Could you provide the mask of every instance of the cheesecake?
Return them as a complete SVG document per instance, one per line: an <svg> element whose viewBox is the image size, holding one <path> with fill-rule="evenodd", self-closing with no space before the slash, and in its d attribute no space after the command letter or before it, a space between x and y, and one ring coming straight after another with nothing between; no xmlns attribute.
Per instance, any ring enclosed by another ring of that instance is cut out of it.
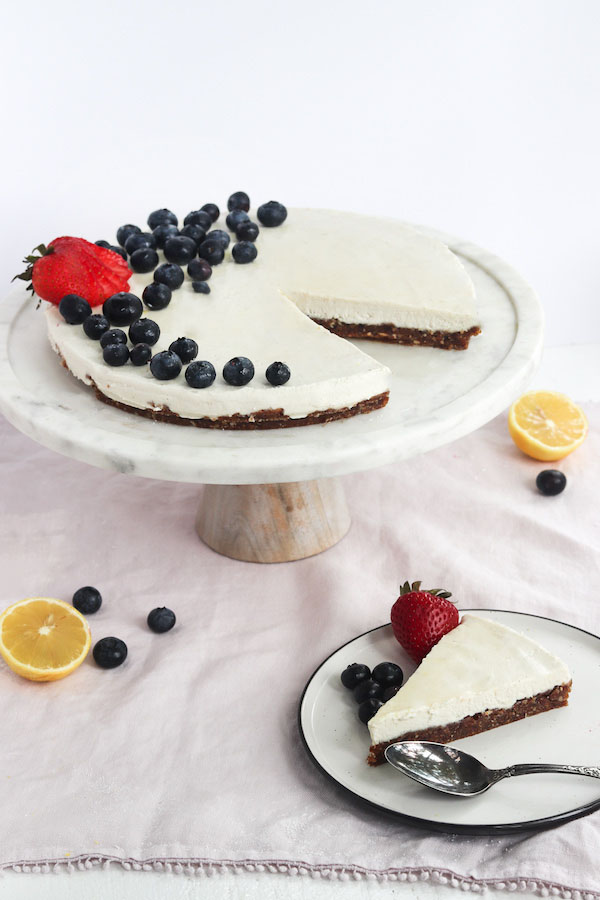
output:
<svg viewBox="0 0 600 900"><path fill-rule="evenodd" d="M378 710L368 723L371 741L368 763L374 766L385 762L384 751L389 744L404 740L422 740L447 743L546 711L567 705L572 679L565 664L535 641L508 627L478 616L466 614L455 628L442 637L399 691Z"/></svg>
<svg viewBox="0 0 600 900"><path fill-rule="evenodd" d="M201 390L189 386L183 372L173 380L157 380L148 366L107 366L99 342L88 338L81 327L67 324L56 306L48 305L45 311L48 339L68 371L95 390L98 398L123 410L176 424L231 429L275 428L326 422L380 409L388 402L391 371L347 338L426 346L446 350L465 350L480 328L474 287L462 263L441 241L394 220L320 209L291 209L281 227L261 228L256 244L259 253L250 265L235 264L230 245L221 264L213 267L209 293L197 293L188 275L165 308L145 311L141 314L157 323L161 333L152 353L164 351L179 337L191 338L199 347L198 359L209 361L217 372L213 383ZM256 376L243 387L227 383L221 373L228 360L240 357L250 359ZM283 361L291 374L286 384L274 386L265 378L268 367L275 361ZM153 273L131 275L129 291L140 298L153 279Z"/></svg>

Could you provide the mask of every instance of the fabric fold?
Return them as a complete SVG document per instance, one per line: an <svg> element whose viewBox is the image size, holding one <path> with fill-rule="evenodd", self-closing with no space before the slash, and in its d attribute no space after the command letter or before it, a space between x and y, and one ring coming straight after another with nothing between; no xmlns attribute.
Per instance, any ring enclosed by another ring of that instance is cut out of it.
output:
<svg viewBox="0 0 600 900"><path fill-rule="evenodd" d="M552 617L600 633L600 610L596 595L600 572L600 527L597 513L600 404L588 405L590 437L571 457L550 466L523 457L510 442L504 415L459 442L398 464L343 478L354 522L348 536L328 552L300 562L260 566L219 557L198 541L192 525L201 487L159 482L101 471L42 449L1 420L2 514L0 518L1 608L25 596L44 595L70 600L76 588L92 583L104 596L101 610L89 618L93 641L110 634L123 638L130 649L126 664L113 671L99 670L90 656L75 674L54 684L29 684L0 664L2 819L0 823L0 867L52 872L54 866L117 865L193 873L224 870L277 871L332 878L431 879L459 887L505 884L507 890L542 888L564 895L577 890L600 898L597 864L600 818L596 813L551 831L511 836L467 837L418 830L359 806L311 765L297 730L297 708L305 683L323 659L349 639L387 621L401 581L419 579L451 590L459 606L509 609ZM557 497L543 497L534 486L538 471L555 466L567 474L567 489ZM156 635L145 626L146 615L157 605L174 609L178 623L171 633ZM595 710L590 710L590 727L599 727ZM168 426L157 425L157 442Z"/></svg>

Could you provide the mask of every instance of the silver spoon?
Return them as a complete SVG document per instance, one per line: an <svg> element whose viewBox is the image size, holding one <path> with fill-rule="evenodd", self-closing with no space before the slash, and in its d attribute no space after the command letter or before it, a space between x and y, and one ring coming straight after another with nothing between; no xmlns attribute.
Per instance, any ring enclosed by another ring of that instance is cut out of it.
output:
<svg viewBox="0 0 600 900"><path fill-rule="evenodd" d="M562 773L588 776L600 778L600 767L545 764L515 764L502 769L490 769L473 756L451 746L425 741L403 741L389 745L385 751L385 757L390 764L404 774L421 784L439 791L460 796L474 796L482 793L504 778L520 775L546 773Z"/></svg>

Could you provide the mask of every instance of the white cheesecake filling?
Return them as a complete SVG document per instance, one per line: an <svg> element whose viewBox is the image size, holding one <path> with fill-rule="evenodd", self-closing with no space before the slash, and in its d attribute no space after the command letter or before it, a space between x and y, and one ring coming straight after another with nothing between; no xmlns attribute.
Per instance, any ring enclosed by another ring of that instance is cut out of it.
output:
<svg viewBox="0 0 600 900"><path fill-rule="evenodd" d="M334 318L349 324L386 324L425 331L465 331L479 325L474 287L460 260L441 242L423 234L417 229L390 219L370 217L336 211L294 210L290 212L290 229L296 228L292 246L288 248L286 235L282 232L275 239L286 246L277 255L278 285L308 316L321 319Z"/></svg>
<svg viewBox="0 0 600 900"><path fill-rule="evenodd" d="M279 409L290 418L303 418L316 411L347 408L389 390L389 370L346 341L328 332L308 319L275 290L263 292L261 311L247 316L238 315L234 300L219 295L220 288L215 285L210 295L196 294L187 281L174 295L168 308L158 311L145 311L143 315L159 323L162 333L152 352L164 350L179 336L192 337L199 345L198 359L211 361L218 373L215 382L206 389L190 389L182 373L173 381L158 381L147 366L136 368L130 364L113 368L103 361L101 344L88 338L81 327L67 325L55 306L46 308L49 340L64 359L71 373L86 383L93 384L110 399L139 409L166 410L186 418L215 418ZM248 356L255 366L256 375L248 385L238 387L227 384L222 377L223 365L234 356ZM267 382L265 375L268 364L281 359L291 368L292 376L287 384L275 388ZM231 265L231 274L243 281L250 267ZM131 283L131 292L141 295L135 276Z"/></svg>
<svg viewBox="0 0 600 900"><path fill-rule="evenodd" d="M465 330L477 324L473 285L459 260L441 243L397 222L333 211L291 209L287 220L280 228L262 228L257 240L258 258L249 265L233 263L230 244L223 263L213 268L209 295L194 293L189 276L164 310L144 310L143 316L158 322L162 334L152 352L160 352L179 336L193 338L199 345L198 359L213 362L218 377L208 389L193 389L187 385L183 372L175 380L163 382L154 378L147 367L111 367L104 362L100 345L86 337L81 327L66 324L55 306L46 310L49 339L74 376L97 387L108 398L139 409L164 410L185 418L219 418L277 409L290 418L303 418L317 411L346 409L389 390L390 371L352 344L328 332L307 318L336 318L349 323L390 323L399 327L454 331ZM257 371L254 380L244 387L229 386L222 378L223 365L234 356L250 357ZM267 367L279 359L292 369L290 382L273 388L264 378ZM141 297L145 286L153 280L153 273L131 276L130 291Z"/></svg>
<svg viewBox="0 0 600 900"><path fill-rule="evenodd" d="M392 310L389 305L344 299L335 300L309 295L301 291L286 291L286 295L293 300L300 310L313 319L327 320L333 318L347 324L372 325L390 324L399 328L413 329L425 332L458 332L467 331L477 325L473 316L430 309L419 309L398 306Z"/></svg>
<svg viewBox="0 0 600 900"><path fill-rule="evenodd" d="M465 615L459 625L440 640L397 694L381 707L368 724L372 744L394 740L406 733L444 726L489 709L508 709L518 701L550 690L572 680L568 670L563 662L534 641L506 626L472 615Z"/></svg>

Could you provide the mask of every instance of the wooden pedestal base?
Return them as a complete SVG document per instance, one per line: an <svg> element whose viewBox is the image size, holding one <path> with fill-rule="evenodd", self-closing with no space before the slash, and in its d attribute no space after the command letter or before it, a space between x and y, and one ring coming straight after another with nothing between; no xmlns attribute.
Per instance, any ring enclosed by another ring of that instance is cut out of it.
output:
<svg viewBox="0 0 600 900"><path fill-rule="evenodd" d="M297 560L317 554L336 544L348 532L351 522L341 482L333 477L304 482L251 485L206 485L196 519L196 529L201 539L216 552L238 560L267 563Z"/></svg>

